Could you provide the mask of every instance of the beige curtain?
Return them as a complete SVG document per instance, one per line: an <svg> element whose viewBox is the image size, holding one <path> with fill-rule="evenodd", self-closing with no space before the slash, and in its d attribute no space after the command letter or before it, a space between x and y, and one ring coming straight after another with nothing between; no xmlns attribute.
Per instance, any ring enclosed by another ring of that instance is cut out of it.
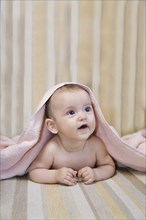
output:
<svg viewBox="0 0 146 220"><path fill-rule="evenodd" d="M11 136L18 134L26 125L46 90L55 84L64 81L75 81L83 83L89 86L93 91L100 105L106 119L122 135L136 131L145 127L145 23L145 1L141 0L130 1L128 0L96 0L92 1L88 0L23 0L1 0L1 112L0 116L1 124L1 134Z"/></svg>

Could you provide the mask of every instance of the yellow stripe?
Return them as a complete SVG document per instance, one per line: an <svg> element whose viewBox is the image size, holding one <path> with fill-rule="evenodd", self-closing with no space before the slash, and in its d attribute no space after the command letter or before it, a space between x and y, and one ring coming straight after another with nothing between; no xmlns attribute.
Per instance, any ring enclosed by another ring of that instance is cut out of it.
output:
<svg viewBox="0 0 146 220"><path fill-rule="evenodd" d="M73 187L69 186L71 187L65 186L60 186L60 189L63 197L64 203L65 206L69 215L69 217L68 215L69 219L82 219L82 214L81 216L82 210L80 210L76 201L75 202L74 193L74 185ZM80 204L81 202L81 197L80 199ZM77 190L76 193L78 193Z"/></svg>
<svg viewBox="0 0 146 220"><path fill-rule="evenodd" d="M24 40L25 38L24 45L25 49L24 55L25 53L24 62L24 104L23 102L24 112L23 118L24 120L24 128L28 119L31 117L32 113L32 30L32 0L31 2L25 1L25 28L27 28L27 32L25 29L24 34Z"/></svg>
<svg viewBox="0 0 146 220"><path fill-rule="evenodd" d="M33 85L32 91L33 89L33 112L38 104L38 103L42 97L43 93L43 73L44 75L43 68L44 64L43 53L43 42L44 44L43 33L44 29L43 28L44 21L43 20L43 15L44 11L43 10L43 6L42 2L36 0L34 8L33 21L33 43L33 52L32 56L33 56Z"/></svg>
<svg viewBox="0 0 146 220"><path fill-rule="evenodd" d="M115 125L117 129L118 132L121 133L121 102L122 82L122 74L123 54L123 41L124 43L123 37L124 17L125 1L115 1L114 10L115 11L114 15L116 18L117 19L113 19L113 38L112 42L113 48L112 62L112 66L110 76L112 81L111 82L111 87L110 96L112 97L110 100L110 104L111 108L109 109L110 111L110 115L111 121L110 123Z"/></svg>
<svg viewBox="0 0 146 220"><path fill-rule="evenodd" d="M128 205L127 208L127 212L128 210L130 211L129 214L131 213L133 216L133 218L138 219L144 219L144 215L141 211L138 206L134 204L134 203L131 199L125 192L124 194L124 189L119 187L115 180L114 179L116 178L110 178L109 180L108 178L108 183L110 186L111 187L114 189L115 194L117 194L119 201L120 201L126 205L124 206ZM125 215L128 214L126 211L124 211ZM134 190L133 195L135 192ZM127 185L126 188L128 188ZM121 183L121 180L120 181Z"/></svg>
<svg viewBox="0 0 146 220"><path fill-rule="evenodd" d="M100 53L101 45L100 41L101 41L100 35L101 23L101 18L102 6L102 2L100 1L94 1L93 19L93 42L92 46L93 54L93 64L92 70L93 68L92 77L92 90L94 94L96 99L99 101L99 94L100 76Z"/></svg>
<svg viewBox="0 0 146 220"><path fill-rule="evenodd" d="M101 196L101 198L105 201L106 205L110 208L113 214L113 218L117 220L118 219L123 219L121 220L127 219L127 218L121 210L119 206L118 206L116 202L110 195L111 194L108 194L106 189L105 188L102 184L102 182L97 184L96 183L96 188L98 192Z"/></svg>
<svg viewBox="0 0 146 220"><path fill-rule="evenodd" d="M91 46L93 41L91 40L92 38L92 28L91 30L92 24L91 19L93 15L92 10L94 5L94 1L79 1L79 11L80 15L79 22L79 45L78 50L79 48L78 57L78 81L87 85L91 86L91 82L90 84L91 78L91 67L92 53L91 48L92 50L92 46Z"/></svg>
<svg viewBox="0 0 146 220"><path fill-rule="evenodd" d="M112 83L111 75L113 68L112 70L113 61L112 59L114 51L113 36L114 38L113 29L113 25L114 19L113 15L115 14L114 9L115 5L115 1L103 1L102 10L101 30L101 54L100 58L101 64L100 62L101 70L101 74L100 89L100 93L101 107L103 110L106 118L109 123L111 120L111 116L110 112L111 112L112 105L110 105L111 99L111 89L114 85Z"/></svg>
<svg viewBox="0 0 146 220"><path fill-rule="evenodd" d="M68 1L57 1L56 8L56 12L55 25L56 39L57 51L56 55L57 63L56 67L57 71L56 79L56 83L59 83L63 81L69 81L69 65L70 59L69 61L69 57L70 33L70 15L69 17L70 12L70 2ZM69 13L67 13L68 11Z"/></svg>
<svg viewBox="0 0 146 220"><path fill-rule="evenodd" d="M46 8L45 10L47 14L46 15L46 25L45 30L46 28L46 32L45 41L46 39L45 58L46 65L45 68L45 78L44 78L46 90L54 85L56 82L55 83L56 77L56 66L57 68L56 61L55 44L55 18L56 20L55 13L55 1L46 1L45 4Z"/></svg>
<svg viewBox="0 0 146 220"><path fill-rule="evenodd" d="M8 180L2 181L1 182L0 190L1 192L0 204L1 212L1 219L11 219L11 217L14 199L16 195L15 196L16 190L16 178L13 178Z"/></svg>
<svg viewBox="0 0 146 220"><path fill-rule="evenodd" d="M0 113L0 118L1 134L5 135L12 136L11 123L12 125L11 115L13 98L12 95L12 45L12 39L13 41L12 32L13 34L12 25L12 11L13 3L10 1L1 1L1 51L1 58L0 62L1 67L0 76L0 90L1 94L0 101L1 108Z"/></svg>
<svg viewBox="0 0 146 220"><path fill-rule="evenodd" d="M69 219L67 212L62 195L60 188L60 186L56 184L50 184L52 185L47 185L44 187L46 199L46 202L48 210L48 215L49 219Z"/></svg>
<svg viewBox="0 0 146 220"><path fill-rule="evenodd" d="M125 12L125 16L127 21L125 24L125 28L124 32L125 32L124 40L125 44L124 43L123 63L123 81L122 102L124 103L122 107L122 121L121 119L122 125L122 134L130 133L132 132L131 130L134 125L134 117L135 95L134 97L135 90L136 63L137 37L137 20L138 2L136 1L128 1L126 7Z"/></svg>
<svg viewBox="0 0 146 220"><path fill-rule="evenodd" d="M71 81L77 81L78 67L77 59L78 45L78 30L79 14L79 5L78 1L71 1L71 28L70 32L71 38L70 36L71 40L70 45L71 49L69 50L71 50L70 55L70 73Z"/></svg>
<svg viewBox="0 0 146 220"><path fill-rule="evenodd" d="M125 182L123 177L123 181L121 181L122 175L121 178L118 178L118 176L115 176L114 180L117 185L124 191L124 195L125 193L133 203L140 209L143 214L145 214L145 208L144 208L139 204L137 199L136 198L134 191L133 190L133 194L129 191L129 187L126 186L122 183L126 183ZM132 183L132 178L131 181ZM129 185L130 187L130 182ZM143 202L145 202L144 200Z"/></svg>
<svg viewBox="0 0 146 220"><path fill-rule="evenodd" d="M146 98L144 94L145 94L146 83L145 68L145 60L146 56L145 51L146 51L144 46L146 41L145 28L144 29L145 24L145 20L144 18L146 13L145 12L145 2L143 1L139 1L138 20L138 29L137 34L138 32L137 49L137 58L136 56L137 62L137 72L136 81L135 100L135 107L134 126L136 130L138 130L142 128L146 127L145 112L145 98Z"/></svg>

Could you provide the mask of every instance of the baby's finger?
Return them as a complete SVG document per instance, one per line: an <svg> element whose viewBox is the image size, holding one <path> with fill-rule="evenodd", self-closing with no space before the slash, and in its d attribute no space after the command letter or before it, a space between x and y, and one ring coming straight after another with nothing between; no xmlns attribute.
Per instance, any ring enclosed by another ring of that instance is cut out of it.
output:
<svg viewBox="0 0 146 220"><path fill-rule="evenodd" d="M74 177L78 176L77 175L77 171L73 170L74 169L69 169L69 174L70 174Z"/></svg>
<svg viewBox="0 0 146 220"><path fill-rule="evenodd" d="M65 176L67 177L64 179L66 185L75 185L77 182L77 180L71 176L67 175L69 176Z"/></svg>
<svg viewBox="0 0 146 220"><path fill-rule="evenodd" d="M78 171L78 176L80 177L86 175L87 172L88 174L91 169L90 167L85 167L81 169Z"/></svg>
<svg viewBox="0 0 146 220"><path fill-rule="evenodd" d="M78 176L79 178L83 176L83 174L85 171L85 169L83 168L78 171Z"/></svg>
<svg viewBox="0 0 146 220"><path fill-rule="evenodd" d="M86 176L88 173L89 172L85 169L83 169L78 172L78 176L79 178L82 177Z"/></svg>
<svg viewBox="0 0 146 220"><path fill-rule="evenodd" d="M91 184L94 180L91 178L88 179L83 181L85 185L86 184Z"/></svg>
<svg viewBox="0 0 146 220"><path fill-rule="evenodd" d="M93 173L89 173L83 176L83 181L85 184L89 184L95 181L95 177Z"/></svg>

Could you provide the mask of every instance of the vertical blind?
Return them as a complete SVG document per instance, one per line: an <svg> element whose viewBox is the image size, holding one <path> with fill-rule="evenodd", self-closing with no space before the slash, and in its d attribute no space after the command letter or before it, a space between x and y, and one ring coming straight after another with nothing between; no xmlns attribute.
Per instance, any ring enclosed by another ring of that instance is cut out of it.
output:
<svg viewBox="0 0 146 220"><path fill-rule="evenodd" d="M1 124L1 134L9 136L13 136L19 133L25 127L43 95L47 90L55 84L65 81L75 81L85 84L91 88L101 108L108 123L115 127L121 135L133 132L145 127L145 39L146 35L145 30L145 1L111 0L106 1L94 0L95 1L85 0L80 1L74 0L29 0L31 1L23 0L2 0L1 3L1 103L1 112L0 116Z"/></svg>

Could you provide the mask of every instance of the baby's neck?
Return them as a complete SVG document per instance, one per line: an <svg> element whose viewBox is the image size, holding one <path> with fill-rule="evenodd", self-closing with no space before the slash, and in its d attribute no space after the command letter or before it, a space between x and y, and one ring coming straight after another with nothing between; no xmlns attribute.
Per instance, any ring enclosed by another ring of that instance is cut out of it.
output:
<svg viewBox="0 0 146 220"><path fill-rule="evenodd" d="M69 152L80 151L85 147L87 140L81 140L83 141L75 140L62 139L58 136L59 145L61 145L65 150Z"/></svg>

